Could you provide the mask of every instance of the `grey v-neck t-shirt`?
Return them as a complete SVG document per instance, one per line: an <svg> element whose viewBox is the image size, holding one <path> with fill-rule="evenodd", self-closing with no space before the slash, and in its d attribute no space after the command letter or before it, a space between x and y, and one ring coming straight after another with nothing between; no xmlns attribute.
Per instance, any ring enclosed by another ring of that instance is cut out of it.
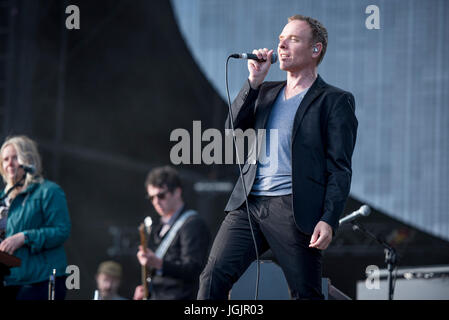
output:
<svg viewBox="0 0 449 320"><path fill-rule="evenodd" d="M289 99L285 99L285 85L274 102L266 127L265 142L261 141L261 147L257 165L257 171L255 180L251 192L252 195L266 196L277 196L292 194L291 151L291 142L294 119L303 98L307 92L308 88Z"/></svg>

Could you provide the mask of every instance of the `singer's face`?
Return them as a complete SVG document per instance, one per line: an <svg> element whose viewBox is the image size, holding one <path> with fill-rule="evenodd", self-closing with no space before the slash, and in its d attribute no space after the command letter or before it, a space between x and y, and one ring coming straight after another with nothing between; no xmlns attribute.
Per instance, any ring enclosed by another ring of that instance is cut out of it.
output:
<svg viewBox="0 0 449 320"><path fill-rule="evenodd" d="M152 185L148 185L147 190L148 196L155 209L160 216L164 216L173 213L176 209L179 202L180 192L181 194L180 188L177 189L170 193L166 187L162 188L157 187Z"/></svg>
<svg viewBox="0 0 449 320"><path fill-rule="evenodd" d="M286 71L295 72L300 71L306 67L315 66L316 62L312 58L313 51L311 41L311 29L307 22L299 20L293 20L286 25L279 37L278 54L280 65L280 69Z"/></svg>
<svg viewBox="0 0 449 320"><path fill-rule="evenodd" d="M2 168L4 172L9 183L13 183L17 181L21 178L24 173L23 169L19 168L18 156L15 147L12 145L7 145L4 149L1 155L2 159Z"/></svg>

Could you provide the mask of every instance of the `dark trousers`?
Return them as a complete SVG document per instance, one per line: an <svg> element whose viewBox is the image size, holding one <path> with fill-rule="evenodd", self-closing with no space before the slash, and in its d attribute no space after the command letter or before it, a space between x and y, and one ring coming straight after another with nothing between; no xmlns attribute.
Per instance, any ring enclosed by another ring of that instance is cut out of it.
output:
<svg viewBox="0 0 449 320"><path fill-rule="evenodd" d="M4 290L3 295L6 300L48 300L49 286L49 281L45 281L41 282L18 286L7 286L3 288ZM64 300L66 293L66 276L61 276L55 278L55 300Z"/></svg>
<svg viewBox="0 0 449 320"><path fill-rule="evenodd" d="M321 250L309 247L311 237L301 232L296 226L293 215L291 195L271 197L252 196L248 198L250 214L259 255L271 248L273 254L283 271L289 286L291 297L295 299L324 299L321 290ZM245 203L238 209L228 213L219 230L213 244L207 264L200 277L200 287L197 299L225 300L234 284L256 258L254 243L251 233Z"/></svg>

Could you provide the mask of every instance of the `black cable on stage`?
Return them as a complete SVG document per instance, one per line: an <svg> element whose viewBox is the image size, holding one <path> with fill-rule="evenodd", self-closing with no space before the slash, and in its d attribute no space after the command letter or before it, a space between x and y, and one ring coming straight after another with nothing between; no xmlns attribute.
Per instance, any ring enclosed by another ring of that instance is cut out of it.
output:
<svg viewBox="0 0 449 320"><path fill-rule="evenodd" d="M227 98L228 105L229 115L233 139L233 143L236 151L236 156L239 168L241 181L243 186L245 196L245 200L247 212L251 233L253 240L255 249L257 266L257 271L255 293L255 300L258 300L258 293L260 273L260 266L259 255L257 245L255 238L251 220L248 202L247 192L245 183L242 171L241 163L239 158L239 154L236 141L232 111L230 98L228 84L228 63L230 58L233 56L231 55L227 57L225 71L225 78Z"/></svg>

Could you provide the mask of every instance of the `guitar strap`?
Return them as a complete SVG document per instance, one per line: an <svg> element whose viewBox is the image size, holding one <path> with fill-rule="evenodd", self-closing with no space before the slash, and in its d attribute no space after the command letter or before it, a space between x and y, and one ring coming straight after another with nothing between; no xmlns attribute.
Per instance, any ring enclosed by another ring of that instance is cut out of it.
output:
<svg viewBox="0 0 449 320"><path fill-rule="evenodd" d="M158 258L162 259L166 253L169 247L173 241L177 234L179 230L183 225L188 218L194 215L199 214L194 210L188 210L183 214L181 215L170 229L167 234L165 238L164 238L155 252L155 254Z"/></svg>

